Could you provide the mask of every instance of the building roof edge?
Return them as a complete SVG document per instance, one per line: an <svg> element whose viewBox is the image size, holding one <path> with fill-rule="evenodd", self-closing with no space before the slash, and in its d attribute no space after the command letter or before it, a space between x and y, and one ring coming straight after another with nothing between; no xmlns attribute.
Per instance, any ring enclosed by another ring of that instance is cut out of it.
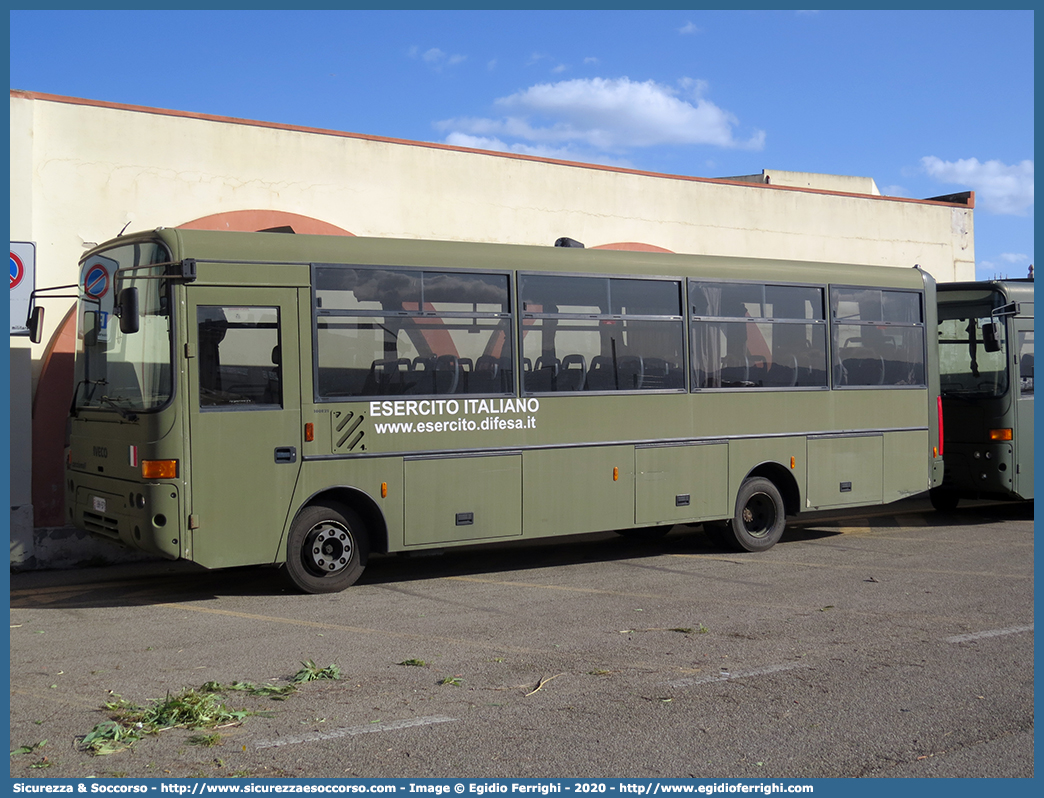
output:
<svg viewBox="0 0 1044 798"><path fill-rule="evenodd" d="M679 175L527 155L469 148L445 144L371 135L202 113L152 107L73 97L16 89L10 89L10 96L14 98L92 107L197 120L222 124L232 124L398 145L417 147L568 167L679 181L731 186L772 191L784 191L864 199L932 205L958 206L973 209L975 204L974 191L927 199L919 199L845 192L807 187L774 185L750 182L735 178L714 178Z"/></svg>

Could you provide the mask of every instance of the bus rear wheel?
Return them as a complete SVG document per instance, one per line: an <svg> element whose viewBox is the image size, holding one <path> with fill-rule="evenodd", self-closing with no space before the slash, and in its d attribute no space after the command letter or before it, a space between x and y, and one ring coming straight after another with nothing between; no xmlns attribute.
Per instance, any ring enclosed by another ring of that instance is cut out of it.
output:
<svg viewBox="0 0 1044 798"><path fill-rule="evenodd" d="M752 477L742 483L737 496L734 517L727 522L727 528L712 525L708 531L714 539L720 540L724 538L731 547L750 552L766 551L776 544L781 537L785 527L785 506L781 495L774 483L763 477Z"/></svg>
<svg viewBox="0 0 1044 798"><path fill-rule="evenodd" d="M355 583L363 572L368 558L368 540L364 524L352 509L335 502L313 504L303 509L294 521L288 539L285 572L293 586L304 592L313 594L338 592Z"/></svg>
<svg viewBox="0 0 1044 798"><path fill-rule="evenodd" d="M937 511L942 512L951 512L957 509L960 497L957 491L948 488L934 488L929 491L929 496L932 507Z"/></svg>

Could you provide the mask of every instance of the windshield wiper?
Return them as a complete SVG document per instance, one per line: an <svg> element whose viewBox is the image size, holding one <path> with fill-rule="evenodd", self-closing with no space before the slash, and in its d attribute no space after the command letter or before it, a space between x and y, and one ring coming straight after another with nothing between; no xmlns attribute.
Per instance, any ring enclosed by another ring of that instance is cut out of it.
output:
<svg viewBox="0 0 1044 798"><path fill-rule="evenodd" d="M110 406L123 418L129 421L137 421L138 417L135 413L119 406L116 402L125 402L129 400L125 397L111 397L103 394L99 399L100 403Z"/></svg>
<svg viewBox="0 0 1044 798"><path fill-rule="evenodd" d="M78 409L77 400L79 392L81 386L86 385L92 386L91 393L85 397L85 402L90 402L93 396L94 389L99 385L108 385L107 380L103 378L99 380L94 380L84 379L79 381L75 386L70 408L70 415L76 418Z"/></svg>

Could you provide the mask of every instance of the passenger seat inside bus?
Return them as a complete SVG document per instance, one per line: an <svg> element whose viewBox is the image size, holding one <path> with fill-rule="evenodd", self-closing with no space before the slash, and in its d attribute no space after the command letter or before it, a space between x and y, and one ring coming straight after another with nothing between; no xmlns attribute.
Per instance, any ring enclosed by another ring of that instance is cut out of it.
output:
<svg viewBox="0 0 1044 798"><path fill-rule="evenodd" d="M587 374L586 360L582 354L571 354L565 356L562 360L556 383L556 390L560 392L570 392L583 390L586 384Z"/></svg>
<svg viewBox="0 0 1044 798"><path fill-rule="evenodd" d="M841 367L840 384L847 385L883 385L885 376L885 365L883 357L874 349L864 345L861 338L850 338L841 349L840 358Z"/></svg>

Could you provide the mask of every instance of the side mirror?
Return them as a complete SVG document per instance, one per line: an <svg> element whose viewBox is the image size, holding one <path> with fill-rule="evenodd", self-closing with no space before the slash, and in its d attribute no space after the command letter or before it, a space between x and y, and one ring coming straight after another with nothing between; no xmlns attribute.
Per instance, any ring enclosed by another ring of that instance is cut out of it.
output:
<svg viewBox="0 0 1044 798"><path fill-rule="evenodd" d="M44 315L44 308L36 305L32 310L26 324L30 332L30 340L35 344L39 344L42 338Z"/></svg>
<svg viewBox="0 0 1044 798"><path fill-rule="evenodd" d="M119 292L120 324L120 331L125 334L137 333L140 327L139 316L139 300L137 287L127 287Z"/></svg>
<svg viewBox="0 0 1044 798"><path fill-rule="evenodd" d="M1002 349L998 337L995 323L987 323L982 325L982 333L985 352L998 352Z"/></svg>

